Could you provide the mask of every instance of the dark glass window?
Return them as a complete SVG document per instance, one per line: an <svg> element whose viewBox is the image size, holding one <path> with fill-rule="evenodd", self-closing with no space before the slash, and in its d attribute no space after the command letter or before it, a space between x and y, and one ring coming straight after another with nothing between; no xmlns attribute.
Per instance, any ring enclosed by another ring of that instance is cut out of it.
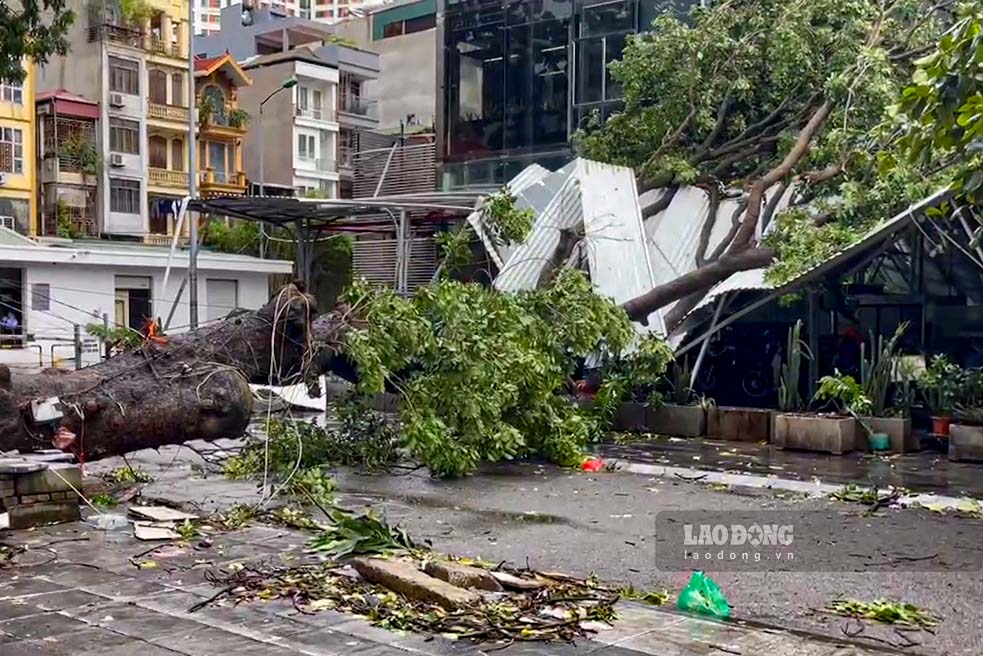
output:
<svg viewBox="0 0 983 656"><path fill-rule="evenodd" d="M503 147L503 127L505 93L504 74L503 30L501 25L488 25L456 32L451 35L449 77L450 106L448 114L450 131L449 147L452 154L470 154L499 150Z"/></svg>
<svg viewBox="0 0 983 656"><path fill-rule="evenodd" d="M405 21L403 32L405 34L410 34L435 28L436 24L436 14L429 14L429 15L412 18Z"/></svg>
<svg viewBox="0 0 983 656"><path fill-rule="evenodd" d="M585 3L580 26L580 37L586 37L634 31L634 3L627 0L607 0L594 3Z"/></svg>

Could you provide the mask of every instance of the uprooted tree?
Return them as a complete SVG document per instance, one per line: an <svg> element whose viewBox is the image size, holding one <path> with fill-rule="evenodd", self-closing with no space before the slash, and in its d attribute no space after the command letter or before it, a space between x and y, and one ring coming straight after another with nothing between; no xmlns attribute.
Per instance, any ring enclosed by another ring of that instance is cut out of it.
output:
<svg viewBox="0 0 983 656"><path fill-rule="evenodd" d="M578 148L585 156L635 168L641 191L660 190L644 213L649 217L667 208L679 187L692 184L704 188L711 204L696 268L624 304L632 319L642 320L654 311L676 303L666 316L668 328L676 326L711 287L739 271L771 266L769 278L782 283L855 240L879 221L890 217L939 181L939 159L932 157L914 160L890 156L902 147L895 108L919 58L932 51L945 25L951 24L955 1L926 4L917 0L750 0L713 3L712 9L697 8L686 22L667 13L655 21L650 32L630 38L621 61L611 64L611 74L622 87L626 106L601 126L590 127L578 135ZM725 198L738 200L738 212L732 212L730 233L709 253L705 244Z"/></svg>

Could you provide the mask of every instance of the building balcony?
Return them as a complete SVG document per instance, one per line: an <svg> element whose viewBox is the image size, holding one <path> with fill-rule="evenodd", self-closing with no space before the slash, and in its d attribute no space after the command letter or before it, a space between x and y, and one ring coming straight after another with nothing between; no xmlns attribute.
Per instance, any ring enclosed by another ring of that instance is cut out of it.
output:
<svg viewBox="0 0 983 656"><path fill-rule="evenodd" d="M185 107L159 103L148 101L148 118L167 121L180 122L187 124L189 117L188 108Z"/></svg>
<svg viewBox="0 0 983 656"><path fill-rule="evenodd" d="M317 121L322 121L337 122L337 117L335 112L332 108L316 107L301 107L297 106L295 109L295 116Z"/></svg>
<svg viewBox="0 0 983 656"><path fill-rule="evenodd" d="M207 168L199 173L199 182L201 193L206 195L211 194L223 195L226 194L244 194L246 190L246 177L245 172L241 171L231 172L221 171L217 171L211 168Z"/></svg>
<svg viewBox="0 0 983 656"><path fill-rule="evenodd" d="M352 168L353 164L354 151L353 148L345 146L340 146L338 149L338 156L337 165L339 169L348 169Z"/></svg>
<svg viewBox="0 0 983 656"><path fill-rule="evenodd" d="M345 113L375 120L378 120L378 103L373 100L369 100L356 96L343 96L339 105L339 112Z"/></svg>
<svg viewBox="0 0 983 656"><path fill-rule="evenodd" d="M189 187L189 178L186 172L160 168L149 167L149 184L155 186L179 188L183 189Z"/></svg>
<svg viewBox="0 0 983 656"><path fill-rule="evenodd" d="M106 41L136 48L143 48L144 34L142 30L131 27L107 23L102 23L89 26L87 33L87 38L89 42L99 42Z"/></svg>
<svg viewBox="0 0 983 656"><path fill-rule="evenodd" d="M240 137L246 132L249 119L248 113L238 110L235 106L228 105L220 112L213 112L199 122L199 130L203 135L207 134L230 137Z"/></svg>
<svg viewBox="0 0 983 656"><path fill-rule="evenodd" d="M98 237L98 222L95 216L95 207L84 208L78 207L63 207L45 212L43 219L43 235L71 238ZM62 216L59 221L59 212Z"/></svg>
<svg viewBox="0 0 983 656"><path fill-rule="evenodd" d="M145 47L150 53L164 55L182 60L184 57L179 44L175 42L167 42L158 36L152 35L146 40Z"/></svg>
<svg viewBox="0 0 983 656"><path fill-rule="evenodd" d="M333 159L317 158L311 159L303 158L299 158L297 162L297 169L300 171L314 171L324 173L337 173L337 164Z"/></svg>

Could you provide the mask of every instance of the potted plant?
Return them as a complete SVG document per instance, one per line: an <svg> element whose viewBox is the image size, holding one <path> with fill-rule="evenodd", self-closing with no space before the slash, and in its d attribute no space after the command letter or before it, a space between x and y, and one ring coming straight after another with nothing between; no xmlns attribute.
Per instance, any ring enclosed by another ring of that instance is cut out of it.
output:
<svg viewBox="0 0 983 656"><path fill-rule="evenodd" d="M229 126L238 129L245 128L249 122L251 118L250 114L244 110L237 108L230 111L228 117Z"/></svg>
<svg viewBox="0 0 983 656"><path fill-rule="evenodd" d="M945 355L936 355L932 359L919 380L918 385L927 408L931 414L932 426L932 432L939 437L948 438L953 408L962 383L962 371L960 367L949 361Z"/></svg>
<svg viewBox="0 0 983 656"><path fill-rule="evenodd" d="M834 375L825 376L819 380L819 387L814 397L817 401L832 402L840 413L850 415L863 430L866 434L871 450L878 451L888 450L891 446L890 436L884 432L878 432L874 430L869 422L873 403L861 385L850 375L843 375L838 372Z"/></svg>
<svg viewBox="0 0 983 656"><path fill-rule="evenodd" d="M204 95L198 103L198 112L199 124L203 126L209 124L213 115L217 112L218 108L214 99L210 96Z"/></svg>
<svg viewBox="0 0 983 656"><path fill-rule="evenodd" d="M983 370L977 368L964 371L959 402L955 404L953 414L954 423L951 425L948 446L948 459L954 461L983 461Z"/></svg>
<svg viewBox="0 0 983 656"><path fill-rule="evenodd" d="M692 373L687 359L683 364L673 363L673 374L671 391L669 395L670 403L649 403L647 425L649 432L684 437L703 437L706 433L707 408L712 402L702 398L698 398L692 388Z"/></svg>
<svg viewBox="0 0 983 656"><path fill-rule="evenodd" d="M912 436L910 413L911 401L911 368L903 368L901 363L906 361L897 353L897 346L909 324L903 323L897 329L892 337L886 341L882 335L875 339L871 334L871 351L868 358L866 344L861 345L861 358L860 385L865 396L870 402L870 407L863 417L858 419L868 432L888 435L892 450L902 453L918 450L918 443ZM898 394L893 400L890 393L892 385L897 385Z"/></svg>

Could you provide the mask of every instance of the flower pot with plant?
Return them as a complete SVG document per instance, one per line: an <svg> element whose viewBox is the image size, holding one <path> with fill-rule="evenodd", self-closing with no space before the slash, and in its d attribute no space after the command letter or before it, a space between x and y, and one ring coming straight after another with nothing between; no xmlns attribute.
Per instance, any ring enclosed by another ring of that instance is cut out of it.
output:
<svg viewBox="0 0 983 656"><path fill-rule="evenodd" d="M953 417L954 422L950 428L948 448L948 459L954 461L970 461L979 462L983 461L983 369L968 369L963 373L962 386L958 400L954 406Z"/></svg>
<svg viewBox="0 0 983 656"><path fill-rule="evenodd" d="M799 391L799 385L802 360L813 357L801 337L802 324L800 320L789 331L784 363L777 366L775 372L780 412L774 414L771 430L771 442L778 449L798 449L842 454L855 448L856 434L856 421L853 417L837 415L822 415L804 412L805 404Z"/></svg>
<svg viewBox="0 0 983 656"><path fill-rule="evenodd" d="M962 371L959 366L949 361L945 355L936 355L930 361L918 382L918 386L927 408L931 414L932 426L932 432L939 437L948 437L955 402L962 385Z"/></svg>
<svg viewBox="0 0 983 656"><path fill-rule="evenodd" d="M861 346L861 358L860 385L864 394L870 401L870 408L863 418L864 425L870 432L888 435L891 450L902 454L918 450L918 441L913 438L910 420L912 371L909 362L898 353L898 343L908 327L908 323L902 323L890 339L871 335L869 356L866 343ZM895 393L892 398L892 384Z"/></svg>
<svg viewBox="0 0 983 656"><path fill-rule="evenodd" d="M692 388L692 375L688 360L681 365L673 363L672 387L669 395L670 403L649 404L647 426L649 432L682 437L703 437L706 433L706 410L713 402L697 396Z"/></svg>
<svg viewBox="0 0 983 656"><path fill-rule="evenodd" d="M849 415L864 432L871 450L879 451L889 449L891 445L889 434L881 432L876 432L872 427L869 420L872 406L872 402L861 385L850 375L837 374L825 376L819 380L819 387L814 397L815 401L827 402L832 403L839 413Z"/></svg>

